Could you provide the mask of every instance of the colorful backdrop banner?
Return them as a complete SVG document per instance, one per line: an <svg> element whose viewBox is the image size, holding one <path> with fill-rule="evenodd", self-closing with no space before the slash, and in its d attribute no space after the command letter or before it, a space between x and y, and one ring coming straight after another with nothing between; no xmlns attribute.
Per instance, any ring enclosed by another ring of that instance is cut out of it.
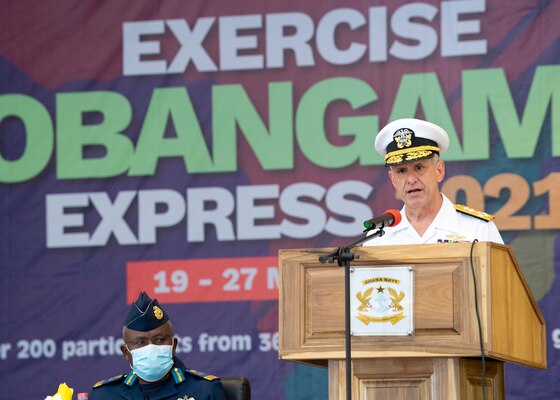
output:
<svg viewBox="0 0 560 400"><path fill-rule="evenodd" d="M494 214L506 243L512 246L547 321L548 370L539 370L509 365L505 368L508 399L548 399L560 397L560 329L558 305L560 301L560 101L560 2L541 0L488 1L484 0L307 2L284 0L232 2L218 0L114 1L3 0L0 21L0 301L0 399L44 398L65 381L78 392L89 391L95 382L130 370L120 351L122 322L128 307L142 289L158 299L172 319L179 344L178 355L188 367L218 375L246 375L251 381L254 399L327 399L327 371L278 360L278 249L337 246L350 243L361 234L363 221L399 205L373 141L377 130L390 120L403 117L425 118L448 130L451 148L443 155L447 173L441 189L453 201Z"/></svg>

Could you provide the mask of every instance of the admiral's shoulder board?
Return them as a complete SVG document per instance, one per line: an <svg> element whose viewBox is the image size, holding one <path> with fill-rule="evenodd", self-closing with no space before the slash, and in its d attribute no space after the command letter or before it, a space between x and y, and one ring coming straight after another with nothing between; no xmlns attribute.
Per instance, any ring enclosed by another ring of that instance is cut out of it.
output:
<svg viewBox="0 0 560 400"><path fill-rule="evenodd" d="M109 384L122 381L126 376L126 374L122 374L122 375L115 376L98 382L93 386L94 389L105 385L108 384Z"/></svg>
<svg viewBox="0 0 560 400"><path fill-rule="evenodd" d="M464 205L457 204L456 203L455 208L458 212L472 216L479 219L487 221L491 221L495 218L493 215L480 211L471 208Z"/></svg>
<svg viewBox="0 0 560 400"><path fill-rule="evenodd" d="M189 374L203 378L207 380L212 381L220 378L217 376L194 370L190 369L186 369L185 372L189 373Z"/></svg>

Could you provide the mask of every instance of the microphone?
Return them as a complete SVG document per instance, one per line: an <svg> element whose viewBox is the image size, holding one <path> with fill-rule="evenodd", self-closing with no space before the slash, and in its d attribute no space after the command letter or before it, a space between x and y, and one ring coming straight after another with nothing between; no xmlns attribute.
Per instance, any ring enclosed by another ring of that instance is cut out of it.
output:
<svg viewBox="0 0 560 400"><path fill-rule="evenodd" d="M399 211L394 209L388 209L381 215L365 221L363 223L364 227L368 230L378 229L382 229L386 227L392 227L397 225L402 221L402 217Z"/></svg>

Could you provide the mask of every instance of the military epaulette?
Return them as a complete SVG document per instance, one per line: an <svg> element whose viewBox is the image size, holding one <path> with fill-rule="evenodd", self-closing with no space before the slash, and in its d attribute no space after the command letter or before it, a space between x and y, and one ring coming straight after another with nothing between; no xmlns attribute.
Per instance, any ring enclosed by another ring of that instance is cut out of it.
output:
<svg viewBox="0 0 560 400"><path fill-rule="evenodd" d="M194 375L203 378L207 380L213 381L214 380L219 379L219 377L214 375L204 373L199 371L188 369L187 368L186 372L192 375Z"/></svg>
<svg viewBox="0 0 560 400"><path fill-rule="evenodd" d="M171 375L172 375L174 380L176 384L183 383L181 382L185 381L185 376L183 372L180 368L174 367L171 371Z"/></svg>
<svg viewBox="0 0 560 400"><path fill-rule="evenodd" d="M456 204L455 207L456 210L464 214L465 214L487 221L491 221L495 218L493 215L480 211L471 208L464 205Z"/></svg>
<svg viewBox="0 0 560 400"><path fill-rule="evenodd" d="M108 379L103 380L98 382L94 384L93 388L97 388L107 384L116 383L114 382L119 382L126 377L126 374L122 374L122 375L115 376Z"/></svg>

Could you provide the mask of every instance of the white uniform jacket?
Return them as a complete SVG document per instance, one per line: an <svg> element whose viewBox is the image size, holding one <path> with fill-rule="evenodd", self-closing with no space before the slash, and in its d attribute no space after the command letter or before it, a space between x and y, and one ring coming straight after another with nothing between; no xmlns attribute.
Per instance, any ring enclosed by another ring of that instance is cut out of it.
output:
<svg viewBox="0 0 560 400"><path fill-rule="evenodd" d="M481 242L485 241L503 244L503 240L494 222L483 219L457 210L454 205L447 197L442 194L443 200L442 207L423 236L420 236L407 219L405 206L401 210L402 220L398 225L384 229L386 235L366 241L363 246L395 245L406 244L425 244L459 242L467 241L471 242L476 239Z"/></svg>

